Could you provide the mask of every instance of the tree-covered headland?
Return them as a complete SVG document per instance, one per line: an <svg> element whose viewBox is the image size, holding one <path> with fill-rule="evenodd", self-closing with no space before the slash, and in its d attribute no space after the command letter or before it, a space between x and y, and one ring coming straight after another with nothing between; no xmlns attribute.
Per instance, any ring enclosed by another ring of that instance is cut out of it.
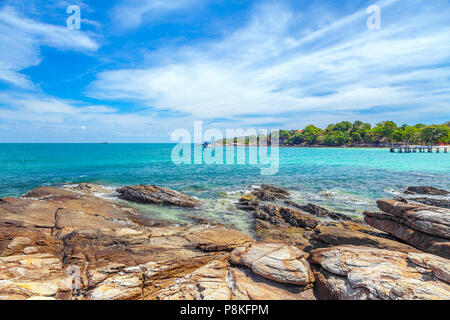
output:
<svg viewBox="0 0 450 320"><path fill-rule="evenodd" d="M346 121L335 124L330 124L324 130L313 125L308 125L302 130L280 130L280 145L311 145L335 146L368 145L414 144L435 145L440 143L450 143L450 121L440 125L430 125L418 124L411 126L405 124L401 126L392 121L386 121L379 123L372 127L371 124L358 121L353 123Z"/></svg>

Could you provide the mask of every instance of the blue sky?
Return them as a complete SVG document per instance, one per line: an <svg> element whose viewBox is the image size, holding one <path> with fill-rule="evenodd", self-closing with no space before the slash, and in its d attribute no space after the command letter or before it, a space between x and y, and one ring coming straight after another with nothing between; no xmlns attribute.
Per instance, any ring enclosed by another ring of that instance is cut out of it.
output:
<svg viewBox="0 0 450 320"><path fill-rule="evenodd" d="M450 0L385 0L379 1L341 0L254 1L248 0L122 0L116 1L36 0L0 0L0 142L170 142L170 132L180 128L192 129L194 120L204 120L204 128L288 128L301 128L310 123L323 127L330 123L346 120L362 120L373 124L385 120L393 120L399 123L443 123L450 120ZM81 30L69 30L66 26L68 5L79 5L81 9ZM375 4L381 8L381 30L369 30L366 25L368 7Z"/></svg>

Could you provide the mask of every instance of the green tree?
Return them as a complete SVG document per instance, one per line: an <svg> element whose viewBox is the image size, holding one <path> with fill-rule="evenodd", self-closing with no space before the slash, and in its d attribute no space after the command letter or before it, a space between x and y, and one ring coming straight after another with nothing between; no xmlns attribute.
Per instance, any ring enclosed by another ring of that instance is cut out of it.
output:
<svg viewBox="0 0 450 320"><path fill-rule="evenodd" d="M448 142L450 139L449 140L450 134L450 129L448 126L444 125L431 125L426 127L421 130L421 138L424 142L432 144L437 144L440 142Z"/></svg>
<svg viewBox="0 0 450 320"><path fill-rule="evenodd" d="M305 126L304 132L303 130L302 137L304 142L310 145L316 144L318 142L320 134L321 135L323 131L323 130L314 126L315 125L310 125L306 127Z"/></svg>

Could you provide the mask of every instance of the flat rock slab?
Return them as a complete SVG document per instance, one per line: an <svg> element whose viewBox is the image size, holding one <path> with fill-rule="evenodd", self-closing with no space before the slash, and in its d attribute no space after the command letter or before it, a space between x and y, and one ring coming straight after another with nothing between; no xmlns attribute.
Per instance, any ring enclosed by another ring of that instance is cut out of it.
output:
<svg viewBox="0 0 450 320"><path fill-rule="evenodd" d="M316 286L321 298L331 298L345 300L351 299L414 300L446 300L450 299L450 285L449 281L450 269L450 260L424 253L406 253L358 246L339 246L329 248L317 249L310 252L310 263L318 267L316 274L317 282Z"/></svg>
<svg viewBox="0 0 450 320"><path fill-rule="evenodd" d="M230 260L232 264L245 266L252 270L256 274L268 279L282 283L286 283L304 286L314 282L314 277L306 258L306 254L295 247L287 245L283 243L261 242L259 243L252 243L246 246L237 248L231 253Z"/></svg>
<svg viewBox="0 0 450 320"><path fill-rule="evenodd" d="M329 246L350 245L363 246L367 246L402 252L421 252L413 247L403 243L357 231L338 226L318 226L314 231L311 237L311 241L318 245Z"/></svg>
<svg viewBox="0 0 450 320"><path fill-rule="evenodd" d="M235 248L246 244L254 240L248 235L236 230L218 226L201 225L199 226L195 226L191 228L186 232L181 235L186 239L196 248L206 252L231 251Z"/></svg>
<svg viewBox="0 0 450 320"><path fill-rule="evenodd" d="M138 185L134 186L126 186L116 190L120 193L120 197L126 200L135 202L144 203L158 204L163 205L172 205L182 207L191 207L189 208L200 206L201 202L199 200L185 194L169 189L161 187L156 186L144 185Z"/></svg>

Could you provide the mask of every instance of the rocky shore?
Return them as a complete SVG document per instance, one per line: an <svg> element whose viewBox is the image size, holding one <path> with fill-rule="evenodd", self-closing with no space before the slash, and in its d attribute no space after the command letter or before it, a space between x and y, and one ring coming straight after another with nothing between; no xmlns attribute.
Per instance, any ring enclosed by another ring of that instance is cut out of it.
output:
<svg viewBox="0 0 450 320"><path fill-rule="evenodd" d="M125 204L96 196L97 193L107 193L113 191L96 185L80 184L69 188L43 187L32 190L19 199L11 197L0 199L0 299L256 299L283 299L306 300L329 299L450 299L450 210L445 199L432 198L438 195L447 195L445 190L420 187L409 188L402 198L377 200L379 212L365 212L363 218L352 217L311 204L301 204L291 200L289 191L275 186L263 185L242 196L235 209L244 210L253 217L254 237L223 225L199 219L195 225L178 226L150 219ZM124 186L116 191L121 198L128 201L178 207L188 210L202 206L202 201L176 191L156 186Z"/></svg>

